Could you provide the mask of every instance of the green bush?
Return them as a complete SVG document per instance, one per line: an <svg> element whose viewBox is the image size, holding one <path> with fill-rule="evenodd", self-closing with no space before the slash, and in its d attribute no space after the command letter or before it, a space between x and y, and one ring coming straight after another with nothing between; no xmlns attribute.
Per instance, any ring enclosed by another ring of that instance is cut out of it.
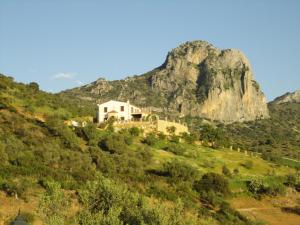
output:
<svg viewBox="0 0 300 225"><path fill-rule="evenodd" d="M115 133L112 133L112 134L105 137L101 140L98 144L100 148L111 153L116 153L121 154L128 148L127 145L128 141L128 139L126 144L126 139L124 135Z"/></svg>
<svg viewBox="0 0 300 225"><path fill-rule="evenodd" d="M264 195L269 195L274 196L281 195L285 192L285 188L283 184L278 180L274 179L267 181L269 180L256 179L252 179L254 180L247 181L246 183L249 191L256 197L260 198Z"/></svg>
<svg viewBox="0 0 300 225"><path fill-rule="evenodd" d="M183 155L185 151L184 147L182 147L182 145L174 143L168 143L167 146L166 145L163 149L166 151L172 152L173 153L177 155Z"/></svg>
<svg viewBox="0 0 300 225"><path fill-rule="evenodd" d="M171 135L169 138L170 142L178 144L180 141L180 140L179 136L175 135Z"/></svg>
<svg viewBox="0 0 300 225"><path fill-rule="evenodd" d="M290 174L286 176L286 180L284 184L286 185L294 188L298 191L300 191L300 175L298 174Z"/></svg>
<svg viewBox="0 0 300 225"><path fill-rule="evenodd" d="M39 203L39 213L46 223L47 224L52 225L57 225L64 224L65 217L65 213L68 209L70 205L70 199L66 196L59 183L51 181L47 181L45 184L46 188L46 192L41 196Z"/></svg>
<svg viewBox="0 0 300 225"><path fill-rule="evenodd" d="M162 132L158 132L157 135L158 139L161 140L165 140L167 136Z"/></svg>
<svg viewBox="0 0 300 225"><path fill-rule="evenodd" d="M143 143L145 143L150 146L154 146L157 142L158 140L155 134L156 133L148 133L146 137L143 139Z"/></svg>
<svg viewBox="0 0 300 225"><path fill-rule="evenodd" d="M181 133L181 137L186 143L193 144L197 139L197 138L196 134L193 133L191 134L184 132L185 133Z"/></svg>
<svg viewBox="0 0 300 225"><path fill-rule="evenodd" d="M135 192L131 192L123 185L100 176L94 181L88 182L79 192L79 199L83 207L76 216L77 225L83 225L112 224L116 225L127 224L189 224L193 225L197 222L185 218L182 204L180 201L175 203L173 208L163 208L159 203L152 207L143 196Z"/></svg>
<svg viewBox="0 0 300 225"><path fill-rule="evenodd" d="M249 160L245 161L243 164L242 162L242 166L243 166L247 169L252 169L254 165L253 162L254 161Z"/></svg>
<svg viewBox="0 0 300 225"><path fill-rule="evenodd" d="M198 171L193 167L183 162L177 160L173 160L173 161L165 163L163 166L163 170L175 181L192 181L197 177L198 173Z"/></svg>
<svg viewBox="0 0 300 225"><path fill-rule="evenodd" d="M196 191L200 193L203 192L207 192L212 191L216 193L219 193L223 195L228 195L230 192L228 180L223 176L222 175L210 172L203 175L202 178L194 183L194 187Z"/></svg>
<svg viewBox="0 0 300 225"><path fill-rule="evenodd" d="M138 127L131 127L133 128L129 128L129 133L133 136L138 137L140 135L141 131Z"/></svg>
<svg viewBox="0 0 300 225"><path fill-rule="evenodd" d="M228 176L226 177L231 177L232 175L231 171L224 165L222 168L222 171L223 175Z"/></svg>

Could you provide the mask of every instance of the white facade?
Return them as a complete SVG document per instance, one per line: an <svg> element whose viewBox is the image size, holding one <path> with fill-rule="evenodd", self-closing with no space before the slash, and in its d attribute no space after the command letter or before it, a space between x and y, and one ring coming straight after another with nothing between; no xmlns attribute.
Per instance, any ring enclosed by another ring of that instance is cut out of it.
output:
<svg viewBox="0 0 300 225"><path fill-rule="evenodd" d="M139 108L130 104L129 101L125 102L111 100L102 104L98 104L98 111L97 115L98 123L101 123L107 120L110 116L116 117L115 119L123 121L128 121L132 120L133 116L137 114L141 114L142 110Z"/></svg>

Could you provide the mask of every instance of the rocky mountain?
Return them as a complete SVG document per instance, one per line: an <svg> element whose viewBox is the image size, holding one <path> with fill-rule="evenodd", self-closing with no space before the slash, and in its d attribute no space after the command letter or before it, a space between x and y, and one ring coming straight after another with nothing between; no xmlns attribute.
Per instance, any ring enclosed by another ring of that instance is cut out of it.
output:
<svg viewBox="0 0 300 225"><path fill-rule="evenodd" d="M272 104L276 104L289 103L300 103L300 90L296 90L298 91L292 92L293 93L287 92L287 93L283 95L278 97L272 101Z"/></svg>
<svg viewBox="0 0 300 225"><path fill-rule="evenodd" d="M224 122L245 121L254 120L258 118L268 118L269 114L265 97L258 84L254 79L252 70L249 61L241 51L233 49L221 50L204 41L195 41L191 42L187 42L169 52L164 63L159 67L149 72L142 75L129 77L123 80L108 81L102 78L90 84L80 87L62 92L62 95L76 96L82 99L97 102L103 102L111 99L122 100L124 101L128 99L135 104L144 107L152 107L164 114L178 117L189 116L198 116L210 119Z"/></svg>

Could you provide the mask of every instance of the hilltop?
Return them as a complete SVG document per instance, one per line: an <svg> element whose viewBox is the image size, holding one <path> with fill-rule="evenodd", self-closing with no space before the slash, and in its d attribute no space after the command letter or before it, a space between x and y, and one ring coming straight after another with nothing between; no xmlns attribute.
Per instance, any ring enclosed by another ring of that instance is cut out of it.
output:
<svg viewBox="0 0 300 225"><path fill-rule="evenodd" d="M62 92L61 96L77 97L86 101L97 102L101 103L112 99L124 101L128 100L137 105L145 107L154 107L160 114L175 118L184 116L201 117L228 123L239 121L247 121L264 118L268 118L269 114L265 97L258 84L254 79L252 68L246 56L240 50L232 49L220 50L209 43L204 41L195 41L191 42L187 42L181 45L169 52L164 63L159 67L142 75L129 77L123 80L108 81L102 78L90 84Z"/></svg>
<svg viewBox="0 0 300 225"><path fill-rule="evenodd" d="M300 90L296 90L298 91L292 92L293 93L288 92L285 94L274 99L275 100L270 103L274 104L291 103L300 103Z"/></svg>

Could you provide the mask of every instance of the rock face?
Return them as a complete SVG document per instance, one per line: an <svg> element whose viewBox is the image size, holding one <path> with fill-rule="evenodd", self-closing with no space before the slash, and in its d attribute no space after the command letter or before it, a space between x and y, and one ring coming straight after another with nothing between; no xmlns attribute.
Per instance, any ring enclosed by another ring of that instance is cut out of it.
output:
<svg viewBox="0 0 300 225"><path fill-rule="evenodd" d="M80 97L89 96L96 100L103 102L113 98L119 100L129 100L134 103L141 106L152 106L160 109L167 115L183 117L184 116L198 116L214 120L225 122L246 121L269 117L268 110L265 97L258 84L254 79L252 70L249 62L243 53L238 50L233 49L221 50L204 41L194 41L183 44L169 52L163 65L143 75L130 77L124 80L112 81L99 80L91 84L64 92L64 94L72 94Z"/></svg>
<svg viewBox="0 0 300 225"><path fill-rule="evenodd" d="M271 102L274 104L291 103L300 103L300 90L296 90L298 91L292 92L293 93L288 92L285 94L279 97L278 97L273 101Z"/></svg>

